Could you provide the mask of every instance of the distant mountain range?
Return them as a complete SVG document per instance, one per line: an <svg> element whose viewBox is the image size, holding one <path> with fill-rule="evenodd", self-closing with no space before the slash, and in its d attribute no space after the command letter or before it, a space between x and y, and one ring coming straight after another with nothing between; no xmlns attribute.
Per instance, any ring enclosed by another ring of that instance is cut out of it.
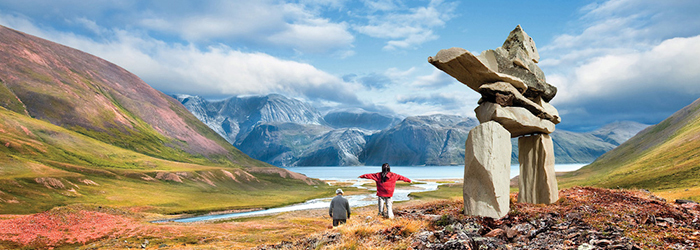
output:
<svg viewBox="0 0 700 250"><path fill-rule="evenodd" d="M678 111L660 123L646 128L616 148L604 154L591 164L579 170L562 176L560 180L560 187L568 187L576 185L589 185L613 188L641 188L651 190L668 199L685 199L700 200L700 98L691 104Z"/></svg>
<svg viewBox="0 0 700 250"><path fill-rule="evenodd" d="M273 206L318 196L324 186L318 188L319 181L269 165L245 155L194 116L176 100L152 88L136 76L118 66L95 56L5 27L0 26L0 213L29 213L46 211L52 207L74 203L88 203L119 206L137 206L168 213ZM259 118L249 117L249 121L283 120L283 117L266 117L264 112ZM234 106L249 110L265 110L252 103L250 107L240 104ZM309 117L294 117L294 121L306 119L320 121L320 117L313 117L311 113ZM294 196L277 191L283 189L292 189L296 192ZM276 107L269 114L277 115L283 107ZM265 199L257 199L261 194L268 195Z"/></svg>
<svg viewBox="0 0 700 250"><path fill-rule="evenodd" d="M219 101L208 101L198 96L180 95L173 96L198 118L242 151L250 156L277 166L331 166L380 165L385 162L395 165L462 165L464 161L464 144L470 130L479 123L476 119L451 115L414 116L405 118L361 110L333 110L323 115L309 103L277 94L264 96L233 97ZM609 124L595 131L584 133L556 130L552 135L557 163L588 163L617 146L647 126L636 122L623 121ZM517 162L517 139L513 139L513 150L512 161Z"/></svg>

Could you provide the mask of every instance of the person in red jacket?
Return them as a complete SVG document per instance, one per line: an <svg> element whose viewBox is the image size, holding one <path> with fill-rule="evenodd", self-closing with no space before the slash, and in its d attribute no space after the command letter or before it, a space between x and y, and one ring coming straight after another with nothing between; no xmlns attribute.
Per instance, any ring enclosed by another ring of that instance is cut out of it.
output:
<svg viewBox="0 0 700 250"><path fill-rule="evenodd" d="M370 179L375 181L377 189L378 203L378 213L379 215L393 219L394 217L392 205L392 197L394 192L396 181L399 180L406 182L411 182L411 180L405 177L390 171L390 167L388 163L384 163L382 166L382 172L362 175L358 177L361 178Z"/></svg>

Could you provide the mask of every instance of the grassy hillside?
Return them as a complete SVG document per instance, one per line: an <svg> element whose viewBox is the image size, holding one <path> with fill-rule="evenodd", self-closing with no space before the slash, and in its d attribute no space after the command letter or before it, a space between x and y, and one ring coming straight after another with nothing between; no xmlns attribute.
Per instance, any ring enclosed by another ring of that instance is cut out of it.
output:
<svg viewBox="0 0 700 250"><path fill-rule="evenodd" d="M193 157L203 157L210 161L222 162L227 161L238 164L255 166L261 164L246 156L197 119L183 106L176 100L152 88L135 75L116 65L87 53L4 27L0 26L0 106L19 113L57 125L107 143L156 157L178 161L188 161Z"/></svg>
<svg viewBox="0 0 700 250"><path fill-rule="evenodd" d="M577 185L588 185L611 188L621 187L626 188L641 188L650 190L668 199L689 198L696 200L700 199L700 98L688 106L677 112L659 124L649 127L618 147L608 152L589 165L577 171L562 176L559 183L560 188L565 188Z"/></svg>
<svg viewBox="0 0 700 250"><path fill-rule="evenodd" d="M118 66L87 53L4 27L0 26L0 213L29 213L45 211L55 206L77 203L87 203L117 206L143 207L150 211L171 213L278 206L333 193L324 185L317 187L320 182L253 159L241 152L200 121L176 100L152 88L136 76Z"/></svg>
<svg viewBox="0 0 700 250"><path fill-rule="evenodd" d="M289 172L273 167L245 167L228 164L202 164L171 161L153 157L111 145L46 122L0 108L0 178L0 213L30 213L44 211L56 206L77 203L89 203L116 206L135 206L162 213L199 212L213 210L267 207L302 201L306 199L333 193L328 187L303 176L292 176Z"/></svg>

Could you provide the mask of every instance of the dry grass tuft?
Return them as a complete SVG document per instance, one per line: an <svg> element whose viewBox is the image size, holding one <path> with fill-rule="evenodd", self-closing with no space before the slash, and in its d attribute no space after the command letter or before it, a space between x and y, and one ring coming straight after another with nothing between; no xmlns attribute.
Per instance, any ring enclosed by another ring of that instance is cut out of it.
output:
<svg viewBox="0 0 700 250"><path fill-rule="evenodd" d="M327 245L322 249L406 249L412 241L412 234L428 228L428 222L419 219L398 217L394 219L386 219L378 217L373 210L362 213L356 217L365 219L348 220L348 224L340 226L332 230L337 230L341 235L340 239L335 243Z"/></svg>

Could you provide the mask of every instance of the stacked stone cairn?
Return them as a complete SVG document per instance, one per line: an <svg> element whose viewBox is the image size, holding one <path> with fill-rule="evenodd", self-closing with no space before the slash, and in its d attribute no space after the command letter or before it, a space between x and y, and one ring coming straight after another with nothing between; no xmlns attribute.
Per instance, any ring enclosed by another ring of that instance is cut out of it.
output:
<svg viewBox="0 0 700 250"><path fill-rule="evenodd" d="M476 56L461 48L444 49L438 52L435 57L429 57L428 61L435 66L482 95L475 110L476 116L481 124L471 130L465 145L465 162L463 195L465 214L498 218L505 216L509 210L510 163L512 147L510 139L518 137L520 170L518 202L549 204L558 200L558 191L554 168L555 161L552 140L549 134L553 132L560 119L558 112L549 102L555 95L558 89L546 82L544 73L537 65L539 57L535 43L518 25L510 34L502 46L493 50L487 50Z"/></svg>

